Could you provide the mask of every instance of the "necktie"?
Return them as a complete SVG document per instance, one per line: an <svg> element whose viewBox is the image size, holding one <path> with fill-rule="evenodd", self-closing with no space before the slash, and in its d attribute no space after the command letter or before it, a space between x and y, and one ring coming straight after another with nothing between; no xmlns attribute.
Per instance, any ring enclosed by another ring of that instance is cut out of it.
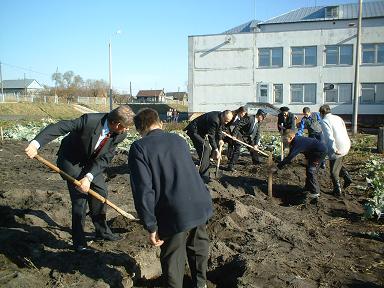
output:
<svg viewBox="0 0 384 288"><path fill-rule="evenodd" d="M93 153L93 157L96 157L99 153L110 137L111 136L111 132L109 132L96 148Z"/></svg>

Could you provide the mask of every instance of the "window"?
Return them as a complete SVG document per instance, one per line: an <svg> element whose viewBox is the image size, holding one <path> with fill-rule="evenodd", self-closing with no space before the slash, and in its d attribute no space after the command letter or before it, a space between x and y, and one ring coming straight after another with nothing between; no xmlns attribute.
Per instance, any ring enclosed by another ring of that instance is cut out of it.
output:
<svg viewBox="0 0 384 288"><path fill-rule="evenodd" d="M283 63L283 48L279 47L280 48L259 48L259 67L282 67Z"/></svg>
<svg viewBox="0 0 384 288"><path fill-rule="evenodd" d="M316 84L291 84L291 103L310 103L315 104L316 102Z"/></svg>
<svg viewBox="0 0 384 288"><path fill-rule="evenodd" d="M274 84L273 87L273 102L276 103L283 103L283 84Z"/></svg>
<svg viewBox="0 0 384 288"><path fill-rule="evenodd" d="M372 104L377 103L384 104L384 83L362 83L361 86L361 97L360 102L363 104Z"/></svg>
<svg viewBox="0 0 384 288"><path fill-rule="evenodd" d="M339 84L333 84L335 88L331 89L327 89L326 87L330 87L330 83L326 83L324 84L325 96L325 102L328 103L351 103L352 101L352 85L351 83Z"/></svg>
<svg viewBox="0 0 384 288"><path fill-rule="evenodd" d="M353 45L329 45L331 46L326 46L326 65L352 65L353 61Z"/></svg>
<svg viewBox="0 0 384 288"><path fill-rule="evenodd" d="M327 7L326 8L326 12L325 10L326 18L338 18L339 12L338 6L329 6Z"/></svg>
<svg viewBox="0 0 384 288"><path fill-rule="evenodd" d="M310 46L308 47L292 47L291 50L291 65L294 66L316 66L317 64L317 55L316 46Z"/></svg>
<svg viewBox="0 0 384 288"><path fill-rule="evenodd" d="M384 64L384 44L382 43L380 44L362 44L362 63L365 64Z"/></svg>

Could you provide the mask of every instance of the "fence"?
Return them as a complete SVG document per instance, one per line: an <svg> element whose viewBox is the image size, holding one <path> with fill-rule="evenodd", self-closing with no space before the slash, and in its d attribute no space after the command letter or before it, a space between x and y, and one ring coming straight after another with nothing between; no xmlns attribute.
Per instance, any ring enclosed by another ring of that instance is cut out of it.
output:
<svg viewBox="0 0 384 288"><path fill-rule="evenodd" d="M65 103L69 104L73 103L84 104L101 104L106 105L107 101L106 97L82 97L80 96L68 98L63 98L56 96L34 95L27 95L15 93L7 93L5 94L0 94L0 103L18 102L41 103Z"/></svg>

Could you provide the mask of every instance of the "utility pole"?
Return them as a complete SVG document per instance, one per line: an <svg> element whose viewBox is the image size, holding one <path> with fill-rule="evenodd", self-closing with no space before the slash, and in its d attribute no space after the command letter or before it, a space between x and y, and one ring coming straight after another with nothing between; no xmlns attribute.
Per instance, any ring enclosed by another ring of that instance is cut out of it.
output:
<svg viewBox="0 0 384 288"><path fill-rule="evenodd" d="M3 85L2 70L2 64L0 60L0 77L1 89L1 93L2 97L4 97L3 94Z"/></svg>
<svg viewBox="0 0 384 288"><path fill-rule="evenodd" d="M114 110L113 109L112 89L112 65L111 44L111 39L109 42L109 89L110 111Z"/></svg>
<svg viewBox="0 0 384 288"><path fill-rule="evenodd" d="M353 127L352 131L353 135L357 135L358 110L359 102L359 95L360 87L359 79L360 57L361 35L362 13L362 0L359 0L358 17L357 33L355 54L355 69L354 90L354 95L353 116L353 122L352 120Z"/></svg>
<svg viewBox="0 0 384 288"><path fill-rule="evenodd" d="M134 99L133 98L132 94L132 90L131 81L130 82L130 100Z"/></svg>

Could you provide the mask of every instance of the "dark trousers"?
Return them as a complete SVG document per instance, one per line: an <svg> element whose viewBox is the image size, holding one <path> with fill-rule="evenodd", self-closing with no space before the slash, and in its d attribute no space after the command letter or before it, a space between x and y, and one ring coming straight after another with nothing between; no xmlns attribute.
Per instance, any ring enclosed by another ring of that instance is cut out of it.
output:
<svg viewBox="0 0 384 288"><path fill-rule="evenodd" d="M230 165L234 166L237 162L239 158L240 154L241 144L237 142L236 141L233 145L233 149L229 163L229 165ZM248 148L249 151L252 159L253 164L258 164L260 161L258 152L252 149ZM250 143L253 143L252 138L248 136L243 136L243 140L247 143L251 145L254 145Z"/></svg>
<svg viewBox="0 0 384 288"><path fill-rule="evenodd" d="M326 154L320 153L319 154L315 154L310 158L308 159L306 169L306 178L305 189L309 191L312 195L319 195L320 193L320 189L317 175L318 173L320 163L324 160Z"/></svg>
<svg viewBox="0 0 384 288"><path fill-rule="evenodd" d="M74 246L86 246L86 242L84 230L86 216L87 206L88 203L91 218L94 225L95 226L96 236L101 236L112 233L106 221L106 205L88 194L82 193L77 190L74 184L67 181L67 185L70 195L72 207L71 211L72 213L72 238ZM57 162L59 167L68 174L77 179L81 179L85 173L84 169L78 165L74 165L65 159L59 157ZM107 188L103 175L99 175L94 178L90 188L106 199L108 195Z"/></svg>
<svg viewBox="0 0 384 288"><path fill-rule="evenodd" d="M198 155L200 160L199 171L200 175L205 176L207 176L208 171L210 164L210 157L212 150L209 144L209 141L200 136L199 134L187 131L187 135L189 136Z"/></svg>
<svg viewBox="0 0 384 288"><path fill-rule="evenodd" d="M333 160L330 160L330 171L331 177L334 187L334 188L339 185L340 185L339 182L340 171L342 170L343 164L343 157L340 157Z"/></svg>
<svg viewBox="0 0 384 288"><path fill-rule="evenodd" d="M206 276L208 257L209 239L206 230L206 225L204 224L187 231L178 233L169 237L163 237L164 243L161 247L160 259L166 287L179 288L183 287L183 280L185 269L186 257L191 271L193 287L203 287L206 283Z"/></svg>

